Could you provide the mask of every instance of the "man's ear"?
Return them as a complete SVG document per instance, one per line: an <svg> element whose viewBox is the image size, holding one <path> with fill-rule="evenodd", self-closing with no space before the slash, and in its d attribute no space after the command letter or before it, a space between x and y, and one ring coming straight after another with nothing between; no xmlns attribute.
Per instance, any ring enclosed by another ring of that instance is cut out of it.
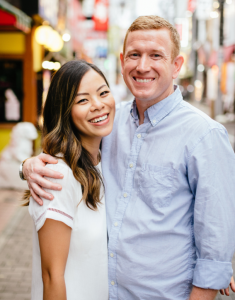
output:
<svg viewBox="0 0 235 300"><path fill-rule="evenodd" d="M173 62L173 71L172 78L175 79L177 78L184 62L184 59L182 55L180 55L176 57Z"/></svg>
<svg viewBox="0 0 235 300"><path fill-rule="evenodd" d="M124 58L123 53L120 53L121 69L121 73L123 76L123 70L124 62Z"/></svg>

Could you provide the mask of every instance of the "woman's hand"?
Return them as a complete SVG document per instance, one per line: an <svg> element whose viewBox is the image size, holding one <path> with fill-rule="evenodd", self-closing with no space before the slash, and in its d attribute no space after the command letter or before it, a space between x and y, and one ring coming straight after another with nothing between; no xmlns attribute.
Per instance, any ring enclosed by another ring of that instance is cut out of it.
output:
<svg viewBox="0 0 235 300"><path fill-rule="evenodd" d="M26 160L23 166L23 173L24 177L27 181L33 199L40 205L44 204L40 197L47 198L45 199L51 200L53 199L53 195L44 191L41 187L53 190L61 190L61 186L59 184L53 183L48 180L44 178L44 176L53 178L58 179L62 179L64 174L57 172L45 167L46 163L52 164L56 164L58 161L53 157L43 153L35 157L30 158Z"/></svg>
<svg viewBox="0 0 235 300"><path fill-rule="evenodd" d="M222 289L221 288L220 293L223 295L229 296L229 287L225 288L227 289ZM233 276L231 278L230 284L229 284L233 292L235 292L235 284Z"/></svg>

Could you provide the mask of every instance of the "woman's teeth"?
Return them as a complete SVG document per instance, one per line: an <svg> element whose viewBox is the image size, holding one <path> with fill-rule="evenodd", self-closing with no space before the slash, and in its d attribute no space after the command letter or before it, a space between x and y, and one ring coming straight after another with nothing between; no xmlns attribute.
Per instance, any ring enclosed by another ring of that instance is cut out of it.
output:
<svg viewBox="0 0 235 300"><path fill-rule="evenodd" d="M104 115L104 116L94 119L89 122L93 123L96 123L104 120L108 118L108 115Z"/></svg>

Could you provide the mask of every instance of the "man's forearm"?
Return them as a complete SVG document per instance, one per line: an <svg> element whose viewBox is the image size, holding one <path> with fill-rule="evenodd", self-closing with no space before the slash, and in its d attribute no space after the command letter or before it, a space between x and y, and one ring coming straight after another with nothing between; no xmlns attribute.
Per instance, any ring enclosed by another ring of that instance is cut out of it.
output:
<svg viewBox="0 0 235 300"><path fill-rule="evenodd" d="M204 289L194 286L191 293L189 300L214 300L218 291L216 290L208 289Z"/></svg>

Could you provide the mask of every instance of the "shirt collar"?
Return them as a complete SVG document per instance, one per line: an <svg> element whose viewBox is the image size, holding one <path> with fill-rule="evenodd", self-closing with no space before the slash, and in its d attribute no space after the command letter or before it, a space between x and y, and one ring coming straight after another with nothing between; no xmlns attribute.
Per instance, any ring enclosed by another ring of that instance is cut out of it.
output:
<svg viewBox="0 0 235 300"><path fill-rule="evenodd" d="M155 126L165 117L174 109L179 102L183 100L181 92L178 86L174 84L174 92L170 95L164 99L157 103L149 107L145 112L145 117L147 116L152 126ZM135 122L138 122L138 113L136 103L136 101L134 100L131 107L130 113L132 117L133 117Z"/></svg>

